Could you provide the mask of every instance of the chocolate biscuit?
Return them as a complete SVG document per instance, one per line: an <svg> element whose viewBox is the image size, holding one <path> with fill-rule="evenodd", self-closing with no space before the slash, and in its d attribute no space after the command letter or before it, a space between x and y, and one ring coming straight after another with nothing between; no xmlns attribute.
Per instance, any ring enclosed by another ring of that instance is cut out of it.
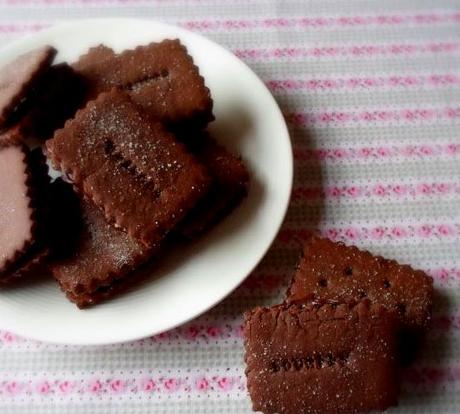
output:
<svg viewBox="0 0 460 414"><path fill-rule="evenodd" d="M210 179L204 167L199 164L174 137L163 128L162 124L155 122L147 115L123 92L116 90L99 95L97 100L91 102L60 130L56 132L54 138L47 142L48 154L54 165L70 178L79 192L88 198L103 211L107 219L125 230L133 237L150 247L160 243L164 236L179 223L182 219L196 204L206 192L210 184Z"/></svg>
<svg viewBox="0 0 460 414"><path fill-rule="evenodd" d="M149 114L174 127L193 126L199 128L203 127L213 119L210 93L186 49L178 40L165 40L159 43L152 43L116 54L110 49L102 45L91 49L74 64L73 68L87 80L89 91L88 99L94 99L99 93L107 91L114 87L122 89L128 93L134 101L142 106Z"/></svg>
<svg viewBox="0 0 460 414"><path fill-rule="evenodd" d="M46 209L47 203L46 187L48 183L48 177L43 156L40 151L31 152L27 147L20 143L20 138L12 138L13 133L0 136L0 283L7 283L27 274L43 261L49 252L48 244L46 239L47 219Z"/></svg>
<svg viewBox="0 0 460 414"><path fill-rule="evenodd" d="M428 328L431 317L433 298L433 279L422 271L413 269L407 265L401 265L392 260L388 260L352 246L347 246L341 243L335 243L327 239L314 238L306 247L298 269L294 277L288 292L287 302L305 301L336 302L350 302L357 301L363 298L368 298L373 302L381 304L398 315L405 328L414 333L421 333Z"/></svg>
<svg viewBox="0 0 460 414"><path fill-rule="evenodd" d="M246 313L244 326L247 385L253 404L253 409L268 414L342 414L383 410L397 403L399 380L397 349L397 320L381 306L361 303L353 307L344 304L336 306L326 305L319 307L312 305L277 306L270 308L258 308Z"/></svg>
<svg viewBox="0 0 460 414"><path fill-rule="evenodd" d="M30 104L18 124L25 136L32 137L39 139L47 139L52 138L54 131L64 126L65 121L73 117L78 109L84 104L86 93L85 84L80 76L75 73L69 65L62 63L60 64L51 66L41 77L39 83L30 94Z"/></svg>
<svg viewBox="0 0 460 414"><path fill-rule="evenodd" d="M20 56L5 66L0 69L0 130L11 124L19 115L24 107L30 92L36 85L43 72L49 68L56 54L56 50L50 46L46 46L41 48L33 50Z"/></svg>
<svg viewBox="0 0 460 414"><path fill-rule="evenodd" d="M52 184L56 209L54 233L54 241L58 248L50 265L52 273L69 299L81 308L93 305L108 297L118 283L142 263L152 256L153 250L134 240L123 231L107 223L102 212L92 205L84 200L80 201L70 185L59 180Z"/></svg>
<svg viewBox="0 0 460 414"><path fill-rule="evenodd" d="M249 174L241 159L228 151L215 140L211 137L206 135L189 141L193 143L191 150L196 157L208 170L213 179L213 183L208 193L203 199L189 214L181 225L179 231L182 236L191 239L196 237L200 234L207 230L235 208L236 208L247 194L247 188L249 180Z"/></svg>

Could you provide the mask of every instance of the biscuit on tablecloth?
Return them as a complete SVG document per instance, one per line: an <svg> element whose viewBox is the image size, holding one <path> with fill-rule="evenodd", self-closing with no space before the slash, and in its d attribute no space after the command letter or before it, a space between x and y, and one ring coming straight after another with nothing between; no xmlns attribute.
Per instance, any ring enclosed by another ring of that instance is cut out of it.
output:
<svg viewBox="0 0 460 414"><path fill-rule="evenodd" d="M397 403L399 384L399 375L397 351L397 331L398 323L395 317L381 306L360 303L351 307L343 304L336 307L331 305L281 305L268 308L256 308L246 313L244 326L247 385L253 404L253 409L268 414L321 414L338 413L342 414L383 410Z"/></svg>
<svg viewBox="0 0 460 414"><path fill-rule="evenodd" d="M389 310L397 314L405 328L414 333L421 333L429 327L433 303L433 280L422 271L413 269L407 265L401 265L395 261L386 259L361 250L356 247L334 242L328 239L316 237L306 246L297 271L293 278L287 297L287 302L356 302L363 298L368 298L373 302L382 304Z"/></svg>

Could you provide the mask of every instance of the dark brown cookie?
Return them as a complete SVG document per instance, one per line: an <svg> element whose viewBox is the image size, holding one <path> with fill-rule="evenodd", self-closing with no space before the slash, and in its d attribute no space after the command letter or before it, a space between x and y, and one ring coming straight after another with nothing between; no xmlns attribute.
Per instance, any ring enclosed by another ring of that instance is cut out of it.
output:
<svg viewBox="0 0 460 414"><path fill-rule="evenodd" d="M11 138L15 134L0 135L0 283L7 283L30 272L49 254L48 244L46 240L47 216L45 212L46 206L46 187L48 183L48 178L42 154L36 151L32 153L27 147L20 143L20 138Z"/></svg>
<svg viewBox="0 0 460 414"><path fill-rule="evenodd" d="M125 230L133 237L150 247L161 242L164 236L178 224L181 220L197 203L209 188L210 179L205 168L194 159L178 141L157 122L153 122L126 94L117 90L100 95L97 100L91 102L60 130L57 131L53 139L47 142L48 154L54 165L69 177L81 193L87 197L104 212L107 219Z"/></svg>
<svg viewBox="0 0 460 414"><path fill-rule="evenodd" d="M50 46L46 46L41 48L33 50L20 56L5 66L0 69L0 130L12 122L12 117L16 118L27 100L29 92L35 87L38 80L41 76L50 66L56 54L56 50Z"/></svg>
<svg viewBox="0 0 460 414"><path fill-rule="evenodd" d="M69 65L63 63L51 66L41 77L39 83L30 94L30 104L18 124L25 136L41 139L47 139L52 138L54 131L64 126L65 121L73 117L78 109L84 104L86 93L85 84L81 76L77 75Z"/></svg>
<svg viewBox="0 0 460 414"><path fill-rule="evenodd" d="M415 270L406 265L401 265L392 260L388 260L352 246L347 246L341 243L335 243L327 239L314 238L306 247L298 269L294 277L288 292L287 302L305 301L334 302L350 302L357 301L363 298L368 298L373 302L382 304L389 310L398 314L405 328L413 332L421 332L427 329L430 323L433 298L433 279L420 270Z"/></svg>
<svg viewBox="0 0 460 414"><path fill-rule="evenodd" d="M213 179L213 183L209 192L199 204L189 214L181 225L179 231L181 235L191 239L196 237L200 234L207 230L235 208L247 194L247 190L249 179L249 175L247 170L240 158L232 154L219 144L214 139L209 136L204 136L191 140L194 144L191 150L200 162L207 167L209 173Z"/></svg>
<svg viewBox="0 0 460 414"><path fill-rule="evenodd" d="M271 308L256 308L246 314L244 327L246 371L248 388L253 404L253 409L268 414L343 414L383 410L397 403L399 380L397 349L397 320L380 305L371 305L360 303L354 307L325 305L318 307L311 305L276 306Z"/></svg>
<svg viewBox="0 0 460 414"><path fill-rule="evenodd" d="M68 245L61 246L51 263L50 267L54 276L69 299L77 304L81 308L93 305L108 297L118 283L140 265L152 256L153 250L134 240L123 231L107 223L101 211L87 202L79 200L70 185L59 180L52 184L56 206L54 240L57 245L63 242Z"/></svg>
<svg viewBox="0 0 460 414"><path fill-rule="evenodd" d="M175 127L193 126L201 128L213 119L210 93L186 49L178 40L165 40L159 43L152 43L116 54L110 49L102 45L91 49L74 64L73 68L87 80L89 89L89 98L93 99L100 93L115 87L125 90L135 102L139 104L151 115Z"/></svg>

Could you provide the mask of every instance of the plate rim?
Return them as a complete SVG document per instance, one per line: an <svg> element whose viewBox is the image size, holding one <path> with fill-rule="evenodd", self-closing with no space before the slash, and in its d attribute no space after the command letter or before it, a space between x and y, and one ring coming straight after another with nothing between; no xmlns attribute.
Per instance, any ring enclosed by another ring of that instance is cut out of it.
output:
<svg viewBox="0 0 460 414"><path fill-rule="evenodd" d="M286 193L279 205L280 214L278 223L273 228L273 234L268 238L265 248L261 250L253 266L247 269L244 274L237 282L232 283L232 287L223 293L214 297L211 301L197 311L191 312L190 316L177 323L172 324L164 330L149 331L140 329L138 334L123 338L115 336L111 339L109 334L104 338L90 338L86 337L82 340L66 340L58 335L50 338L43 336L30 334L22 329L16 329L12 327L4 327L0 320L0 329L8 330L20 336L47 343L71 345L86 346L119 344L139 340L156 334L174 329L202 315L214 307L238 288L254 270L265 256L271 247L284 222L290 203L293 185L294 173L294 165L293 150L289 130L279 105L266 85L250 67L226 48L218 43L202 35L173 24L166 23L154 19L144 18L106 17L108 18L89 18L74 20L66 20L35 33L17 39L0 49L0 55L13 52L21 43L26 44L38 37L57 34L61 31L74 30L82 26L98 24L110 25L115 24L130 24L138 22L146 23L176 32L178 37L184 36L211 43L231 59L235 60L246 69L247 74L264 89L280 121L279 125L284 133L279 138L284 140L289 158L283 161L290 163L286 167L286 175L284 179L286 186Z"/></svg>

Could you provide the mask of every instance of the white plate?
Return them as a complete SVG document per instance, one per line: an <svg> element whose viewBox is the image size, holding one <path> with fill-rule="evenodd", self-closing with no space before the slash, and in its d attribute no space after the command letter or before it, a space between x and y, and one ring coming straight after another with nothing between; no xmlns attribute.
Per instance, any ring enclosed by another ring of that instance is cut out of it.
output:
<svg viewBox="0 0 460 414"><path fill-rule="evenodd" d="M211 127L217 139L229 148L241 153L251 172L252 180L248 197L239 208L203 238L184 250L174 252L154 273L149 281L116 298L87 310L79 310L68 301L51 278L41 278L35 283L0 292L0 327L11 330L21 335L50 342L75 344L105 344L133 340L168 330L199 315L220 301L240 284L254 268L268 250L282 223L289 201L292 183L293 167L291 144L283 117L274 99L261 81L246 65L225 49L205 38L180 28L152 21L132 19L98 19L66 23L13 43L0 52L0 66L28 50L47 44L55 46L59 51L57 61L74 61L91 46L103 43L118 51L165 38L178 38L185 44L209 86L213 97L216 120Z"/></svg>

